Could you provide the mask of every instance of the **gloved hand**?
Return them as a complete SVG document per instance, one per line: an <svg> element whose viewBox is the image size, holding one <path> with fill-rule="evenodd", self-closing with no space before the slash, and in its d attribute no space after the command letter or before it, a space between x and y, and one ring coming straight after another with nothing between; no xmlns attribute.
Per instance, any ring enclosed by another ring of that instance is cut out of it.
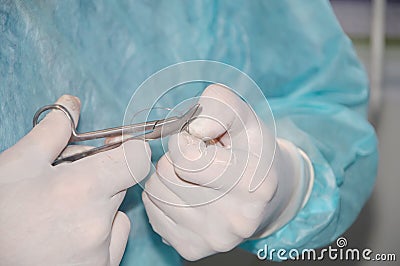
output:
<svg viewBox="0 0 400 266"><path fill-rule="evenodd" d="M210 85L203 93L199 100L202 110L198 118L190 123L188 132L182 132L171 137L168 144L169 151L158 161L156 173L146 182L145 190L142 195L145 207L153 230L162 237L164 242L171 245L187 260L196 260L215 253L229 251L246 239L264 237L276 231L290 220L305 203L312 186L313 172L311 164L307 156L292 143L281 139L275 140L270 131L257 117L248 105L229 89L220 85Z"/></svg>
<svg viewBox="0 0 400 266"><path fill-rule="evenodd" d="M130 222L127 216L118 210L127 189L146 176L150 167L150 150L148 145L142 141L129 141L119 148L95 155L70 163L65 163L55 166L50 165L66 146L71 135L70 122L61 111L52 111L28 134L12 147L0 154L0 265L118 265L124 252L130 228ZM57 101L66 107L74 117L74 121L78 121L80 106L79 99L72 96L63 96ZM70 154L86 147L76 146L65 151ZM123 148L130 154L129 170L126 163Z"/></svg>

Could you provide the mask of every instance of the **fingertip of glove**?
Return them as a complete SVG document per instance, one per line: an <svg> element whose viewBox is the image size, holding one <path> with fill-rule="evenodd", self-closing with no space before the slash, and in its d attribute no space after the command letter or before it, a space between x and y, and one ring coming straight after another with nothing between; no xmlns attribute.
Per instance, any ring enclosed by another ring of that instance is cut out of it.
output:
<svg viewBox="0 0 400 266"><path fill-rule="evenodd" d="M80 110L81 104L81 102L79 98L75 96L66 94L64 95L62 95L57 101L57 103L62 105L68 108L69 110L74 111Z"/></svg>
<svg viewBox="0 0 400 266"><path fill-rule="evenodd" d="M131 222L129 218L126 213L119 211L117 215L118 218L120 223L124 225L128 230L129 231L131 227Z"/></svg>
<svg viewBox="0 0 400 266"><path fill-rule="evenodd" d="M130 140L123 143L125 151L130 152L136 152L140 153L140 151L145 152L150 158L151 156L151 149L149 145L146 141L140 140Z"/></svg>

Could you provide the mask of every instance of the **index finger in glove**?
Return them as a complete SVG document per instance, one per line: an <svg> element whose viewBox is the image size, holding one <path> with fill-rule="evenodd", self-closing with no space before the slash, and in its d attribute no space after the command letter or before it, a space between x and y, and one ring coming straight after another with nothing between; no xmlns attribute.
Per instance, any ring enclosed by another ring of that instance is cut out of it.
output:
<svg viewBox="0 0 400 266"><path fill-rule="evenodd" d="M119 192L124 190L136 184L145 178L150 171L151 157L151 151L148 143L141 140L131 140L123 143L120 147L75 161L71 165L76 170L86 172L93 177L94 182L98 183L99 187L103 189L108 195L112 196Z"/></svg>

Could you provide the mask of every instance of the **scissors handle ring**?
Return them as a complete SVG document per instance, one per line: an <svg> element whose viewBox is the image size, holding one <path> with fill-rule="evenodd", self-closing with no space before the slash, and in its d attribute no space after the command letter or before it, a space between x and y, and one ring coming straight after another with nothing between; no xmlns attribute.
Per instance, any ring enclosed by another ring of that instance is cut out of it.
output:
<svg viewBox="0 0 400 266"><path fill-rule="evenodd" d="M71 125L72 135L76 137L77 133L75 129L75 125L76 126L73 118L71 114L68 110L67 108L62 105L58 104L49 104L51 105L46 105L37 110L33 118L33 127L35 127L39 122L39 118L42 113L49 110L59 110L63 112L70 121Z"/></svg>

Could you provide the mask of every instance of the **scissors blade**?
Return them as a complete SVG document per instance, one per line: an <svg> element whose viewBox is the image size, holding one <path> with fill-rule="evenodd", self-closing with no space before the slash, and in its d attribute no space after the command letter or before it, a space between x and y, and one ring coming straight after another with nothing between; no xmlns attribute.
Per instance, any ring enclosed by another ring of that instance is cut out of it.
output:
<svg viewBox="0 0 400 266"><path fill-rule="evenodd" d="M152 140L171 135L179 132L185 128L193 117L201 111L201 107L198 103L190 108L187 112L182 115L160 120L156 124L152 132L147 133L143 135L144 139L148 140Z"/></svg>

